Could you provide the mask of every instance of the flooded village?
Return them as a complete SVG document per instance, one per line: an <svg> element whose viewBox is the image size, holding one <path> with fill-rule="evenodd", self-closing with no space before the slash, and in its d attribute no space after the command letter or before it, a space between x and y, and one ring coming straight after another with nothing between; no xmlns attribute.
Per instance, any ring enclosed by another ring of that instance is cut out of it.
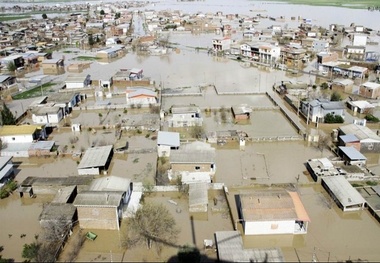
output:
<svg viewBox="0 0 380 263"><path fill-rule="evenodd" d="M379 13L372 8L324 7L241 0L232 3L226 0L182 1L169 0L153 2L134 1L122 2L23 3L7 2L0 9L0 92L1 96L0 159L0 261L119 262L357 262L379 261L380 223L380 45Z"/></svg>

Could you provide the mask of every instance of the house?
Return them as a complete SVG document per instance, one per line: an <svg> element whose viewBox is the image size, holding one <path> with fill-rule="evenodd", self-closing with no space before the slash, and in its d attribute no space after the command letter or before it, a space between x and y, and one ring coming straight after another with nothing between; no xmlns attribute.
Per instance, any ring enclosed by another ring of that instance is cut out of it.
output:
<svg viewBox="0 0 380 263"><path fill-rule="evenodd" d="M315 39L314 39L312 43L312 50L317 53L322 52L328 52L329 50L329 42L325 40Z"/></svg>
<svg viewBox="0 0 380 263"><path fill-rule="evenodd" d="M54 226L58 226L57 227L56 231L60 231L63 233L56 233L61 235L61 238L66 238L66 237L72 229L74 222L77 221L77 211L76 207L72 204L68 203L50 203L44 205L41 214L39 215L39 219L40 225L42 229L46 228L47 230L51 230Z"/></svg>
<svg viewBox="0 0 380 263"><path fill-rule="evenodd" d="M76 75L73 74L69 75L68 75L65 81L66 87L66 89L81 89L86 88L90 86L92 82L91 80L91 76L88 74L80 74Z"/></svg>
<svg viewBox="0 0 380 263"><path fill-rule="evenodd" d="M11 179L13 178L14 174L14 169L12 161L13 156L7 156L5 157L0 157L0 189Z"/></svg>
<svg viewBox="0 0 380 263"><path fill-rule="evenodd" d="M126 90L126 99L127 105L134 105L147 106L156 104L158 101L157 94L158 93L154 91L149 89L143 88L131 88Z"/></svg>
<svg viewBox="0 0 380 263"><path fill-rule="evenodd" d="M237 204L240 215L239 221L240 219L242 221L244 233L246 235L260 235L283 234L306 234L310 219L297 192L292 192L281 189L275 189L271 190L258 190L248 193L239 194L237 197Z"/></svg>
<svg viewBox="0 0 380 263"><path fill-rule="evenodd" d="M250 119L251 113L252 113L252 109L245 104L240 104L242 105L236 105L231 107L231 111L234 119L237 120L245 120Z"/></svg>
<svg viewBox="0 0 380 263"><path fill-rule="evenodd" d="M338 146L339 152L338 150L338 155L343 159L346 164L352 165L365 166L366 164L367 158L355 148L351 146Z"/></svg>
<svg viewBox="0 0 380 263"><path fill-rule="evenodd" d="M133 184L132 183L129 179L116 176L105 176L107 177L102 177L94 179L92 183L90 184L89 189L91 191L120 191L125 192L124 198L123 201L124 204L128 204L132 193L133 188Z"/></svg>
<svg viewBox="0 0 380 263"><path fill-rule="evenodd" d="M15 85L16 85L16 77L8 75L0 75L0 91L2 90L6 90L11 87Z"/></svg>
<svg viewBox="0 0 380 263"><path fill-rule="evenodd" d="M172 152L169 159L170 165L170 170L168 171L168 175L170 180L180 177L183 183L187 184L197 182L204 182L211 183L216 170L216 166L215 161L216 155L215 148L211 147L208 143L197 141L190 143L181 146L181 149Z"/></svg>
<svg viewBox="0 0 380 263"><path fill-rule="evenodd" d="M169 157L171 153L171 150L176 149L177 151L180 145L180 134L177 132L158 131L157 139L157 143L158 157Z"/></svg>
<svg viewBox="0 0 380 263"><path fill-rule="evenodd" d="M214 37L212 40L212 44L214 51L226 51L230 49L231 43L231 38L229 37Z"/></svg>
<svg viewBox="0 0 380 263"><path fill-rule="evenodd" d="M131 69L122 69L117 72L112 78L112 82L114 87L118 87L122 88L129 87L134 87L138 86L139 87L148 86L151 84L149 78L145 78L143 75L143 70L141 69L133 68Z"/></svg>
<svg viewBox="0 0 380 263"><path fill-rule="evenodd" d="M46 132L44 126L30 125L5 125L0 128L0 138L3 144L27 143L31 143L35 140L43 139L47 138Z"/></svg>
<svg viewBox="0 0 380 263"><path fill-rule="evenodd" d="M335 91L342 92L350 94L352 94L353 89L354 81L350 79L334 79L331 84L331 90Z"/></svg>
<svg viewBox="0 0 380 263"><path fill-rule="evenodd" d="M365 126L354 124L347 124L349 125L340 126L338 130L338 132L339 136L343 135L347 135L351 134L358 138L360 142L360 152L363 153L380 153L380 137L373 131L367 127Z"/></svg>
<svg viewBox="0 0 380 263"><path fill-rule="evenodd" d="M28 149L28 155L29 157L36 156L50 156L55 146L55 141L36 141L38 142L33 142Z"/></svg>
<svg viewBox="0 0 380 263"><path fill-rule="evenodd" d="M359 95L371 99L376 99L380 98L380 84L375 82L365 82L359 86Z"/></svg>
<svg viewBox="0 0 380 263"><path fill-rule="evenodd" d="M96 229L119 230L120 226L126 193L125 191L81 191L77 196L74 201L73 205L77 208L79 224L80 228L88 229Z"/></svg>
<svg viewBox="0 0 380 263"><path fill-rule="evenodd" d="M218 231L214 233L218 262L227 262L231 263L240 262L285 262L285 258L281 249L282 248L247 248L244 246L242 237L240 231Z"/></svg>
<svg viewBox="0 0 380 263"><path fill-rule="evenodd" d="M72 112L73 107L78 106L82 101L82 100L86 99L87 95L72 91L73 92L63 92L55 93L51 94L47 97L46 104L53 104L58 107L58 106L62 108L64 113L64 116Z"/></svg>
<svg viewBox="0 0 380 263"><path fill-rule="evenodd" d="M18 54L14 54L16 55L11 55L0 59L0 64L4 66L6 68L9 63L13 63L14 64L16 68L20 68L24 67L25 63L25 62L22 55Z"/></svg>
<svg viewBox="0 0 380 263"><path fill-rule="evenodd" d="M41 63L43 74L57 74L61 72L64 68L64 60L62 59L44 59Z"/></svg>
<svg viewBox="0 0 380 263"><path fill-rule="evenodd" d="M368 102L368 101L361 100L359 101L347 101L347 107L355 113L364 114L372 114L375 107L375 106Z"/></svg>
<svg viewBox="0 0 380 263"><path fill-rule="evenodd" d="M225 131L211 131L206 134L206 138L208 143L213 143L224 144L229 142L233 142L240 141L240 139L249 137L248 136L248 134L242 131L232 130L229 130Z"/></svg>
<svg viewBox="0 0 380 263"><path fill-rule="evenodd" d="M352 45L355 46L365 46L367 45L367 41L368 35L359 33L355 33L355 34L349 36L352 38Z"/></svg>
<svg viewBox="0 0 380 263"><path fill-rule="evenodd" d="M46 104L44 105L39 107L35 107L35 108L31 110L33 123L38 124L48 124L46 125L54 124L58 124L64 117L64 112L62 107L54 105L55 104Z"/></svg>
<svg viewBox="0 0 380 263"><path fill-rule="evenodd" d="M182 106L176 105L177 106L172 106L170 110L172 115L170 119L169 117L168 124L169 122L169 127L181 127L198 126L202 126L203 120L201 117L200 113L201 111L199 107L194 105L186 105Z"/></svg>
<svg viewBox="0 0 380 263"><path fill-rule="evenodd" d="M366 47L364 46L357 46L347 45L344 50L344 53L343 53L347 59L358 60L360 61L364 60L366 51Z"/></svg>
<svg viewBox="0 0 380 263"><path fill-rule="evenodd" d="M333 62L337 61L339 57L338 53L334 52L320 51L322 52L317 53L317 63L318 65L323 64L329 62Z"/></svg>
<svg viewBox="0 0 380 263"><path fill-rule="evenodd" d="M323 187L329 194L336 203L344 212L349 211L354 211L363 210L365 206L366 202L364 198L360 194L341 174L337 176L329 177L322 178L321 183Z"/></svg>
<svg viewBox="0 0 380 263"><path fill-rule="evenodd" d="M189 185L189 212L192 213L207 212L208 210L208 187L207 183L194 183Z"/></svg>
<svg viewBox="0 0 380 263"><path fill-rule="evenodd" d="M343 102L339 101L332 101L320 99L315 99L317 100L309 101L300 101L301 105L300 107L302 113L313 122L319 123L324 121L325 116L328 114L338 115L344 118L345 112L345 107Z"/></svg>
<svg viewBox="0 0 380 263"><path fill-rule="evenodd" d="M97 51L96 56L97 57L103 59L111 59L121 57L125 55L126 49L125 51L125 46L121 45L112 45L114 46L110 47Z"/></svg>
<svg viewBox="0 0 380 263"><path fill-rule="evenodd" d="M338 141L339 146L352 147L353 147L358 151L360 151L360 139L358 138L353 134L349 134L347 135L343 135L339 136L339 143Z"/></svg>
<svg viewBox="0 0 380 263"><path fill-rule="evenodd" d="M111 161L113 154L113 146L111 145L104 146L94 147L87 149L78 166L78 175L99 175L102 171L106 174Z"/></svg>

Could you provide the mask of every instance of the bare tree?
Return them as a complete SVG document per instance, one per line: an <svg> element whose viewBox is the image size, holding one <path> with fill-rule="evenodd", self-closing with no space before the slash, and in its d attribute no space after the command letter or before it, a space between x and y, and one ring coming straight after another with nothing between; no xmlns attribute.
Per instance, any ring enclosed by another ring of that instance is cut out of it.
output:
<svg viewBox="0 0 380 263"><path fill-rule="evenodd" d="M149 250L154 246L156 250L157 254L159 254L165 245L174 246L180 230L176 227L176 223L174 218L163 204L151 203L146 203L138 209L131 218L128 219L127 226L128 231L125 234L125 238L123 244L126 248L129 248L141 244L145 244Z"/></svg>

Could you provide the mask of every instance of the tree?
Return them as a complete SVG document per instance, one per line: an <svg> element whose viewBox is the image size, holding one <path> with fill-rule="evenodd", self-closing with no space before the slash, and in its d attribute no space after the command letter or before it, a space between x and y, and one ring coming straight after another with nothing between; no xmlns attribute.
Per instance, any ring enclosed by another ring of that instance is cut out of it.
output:
<svg viewBox="0 0 380 263"><path fill-rule="evenodd" d="M105 15L105 11L103 9L100 11L100 15L103 15L101 16Z"/></svg>
<svg viewBox="0 0 380 263"><path fill-rule="evenodd" d="M181 247L178 252L177 254L178 258L178 262L183 263L194 263L201 262L201 255L199 249L196 248L188 245L184 245L186 246Z"/></svg>
<svg viewBox="0 0 380 263"><path fill-rule="evenodd" d="M203 126L191 126L190 131L189 129L190 136L197 139L201 138L204 133L205 133L205 128L204 130Z"/></svg>
<svg viewBox="0 0 380 263"><path fill-rule="evenodd" d="M35 239L32 243L28 244L24 244L22 252L22 257L28 260L33 262L37 261L39 251L41 247L41 244L38 239L38 234L37 236L36 234Z"/></svg>
<svg viewBox="0 0 380 263"><path fill-rule="evenodd" d="M43 12L42 17L43 19L47 19L48 18L46 14L44 13Z"/></svg>
<svg viewBox="0 0 380 263"><path fill-rule="evenodd" d="M329 86L328 83L325 82L320 85L320 86L323 90L328 89Z"/></svg>
<svg viewBox="0 0 380 263"><path fill-rule="evenodd" d="M115 13L115 19L119 19L121 16L120 12L116 12L118 13Z"/></svg>
<svg viewBox="0 0 380 263"><path fill-rule="evenodd" d="M7 64L7 69L8 71L13 73L15 72L17 68L14 62L12 61L8 63Z"/></svg>
<svg viewBox="0 0 380 263"><path fill-rule="evenodd" d="M150 249L155 246L157 253L160 253L164 245L169 245L174 244L178 236L179 230L176 226L176 223L174 218L163 204L151 203L146 203L137 210L132 217L128 219L126 236L123 245L127 248L135 246L139 244L146 244L147 248Z"/></svg>
<svg viewBox="0 0 380 263"><path fill-rule="evenodd" d="M16 120L13 114L6 105L7 104L3 104L3 109L1 111L1 121L2 125L14 125L16 124Z"/></svg>
<svg viewBox="0 0 380 263"><path fill-rule="evenodd" d="M336 115L329 113L325 115L324 120L325 123L344 123L344 121L343 117L339 115Z"/></svg>
<svg viewBox="0 0 380 263"><path fill-rule="evenodd" d="M89 34L88 37L88 42L91 48L92 48L92 47L95 43L95 42L94 38L92 34Z"/></svg>
<svg viewBox="0 0 380 263"><path fill-rule="evenodd" d="M334 91L331 95L330 100L331 101L341 101L342 99L341 95L337 92Z"/></svg>

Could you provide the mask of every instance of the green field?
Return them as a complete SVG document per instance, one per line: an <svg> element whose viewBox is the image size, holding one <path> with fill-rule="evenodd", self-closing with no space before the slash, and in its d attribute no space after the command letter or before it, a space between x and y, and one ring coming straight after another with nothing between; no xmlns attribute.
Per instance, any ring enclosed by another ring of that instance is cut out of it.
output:
<svg viewBox="0 0 380 263"><path fill-rule="evenodd" d="M328 0L269 0L267 1L279 2L283 2L291 4L301 4L305 5L322 6L333 6L351 8L362 9L366 9L370 7L376 7L376 6L380 7L380 1L378 0L336 0L332 1Z"/></svg>
<svg viewBox="0 0 380 263"><path fill-rule="evenodd" d="M24 99L25 99L42 96L48 92L50 91L50 87L56 85L56 83L47 83L42 85L39 85L33 88L17 94L11 97L15 100Z"/></svg>
<svg viewBox="0 0 380 263"><path fill-rule="evenodd" d="M29 15L10 15L0 14L0 22L5 22L10 21L24 19L28 19L32 17Z"/></svg>

